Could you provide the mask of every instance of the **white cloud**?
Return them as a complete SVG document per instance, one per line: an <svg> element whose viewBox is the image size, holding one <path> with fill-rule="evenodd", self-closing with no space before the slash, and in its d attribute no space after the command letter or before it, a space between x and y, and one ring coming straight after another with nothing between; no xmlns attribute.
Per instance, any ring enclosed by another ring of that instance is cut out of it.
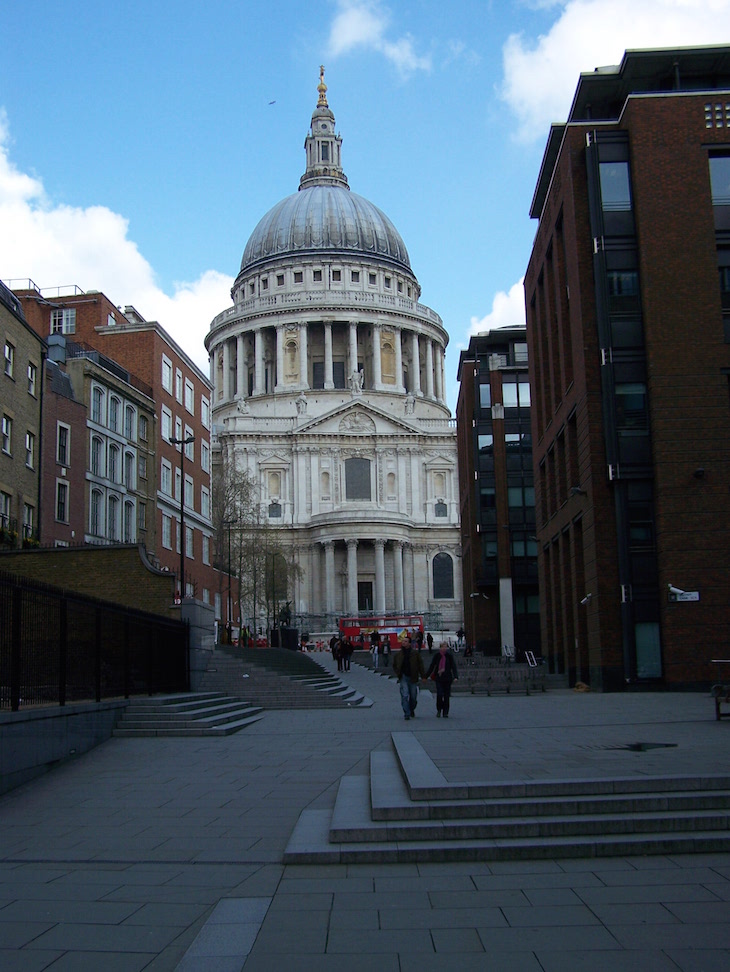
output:
<svg viewBox="0 0 730 972"><path fill-rule="evenodd" d="M565 120L581 72L591 71L596 67L620 63L625 49L714 44L725 38L730 28L730 0L623 0L560 0L557 18L548 32L534 40L519 34L510 35L503 48L503 79L500 95L516 115L518 139L525 142L546 139L550 123Z"/></svg>
<svg viewBox="0 0 730 972"><path fill-rule="evenodd" d="M509 292L499 291L494 297L491 312L481 318L472 316L470 320L469 336L482 332L505 326L524 325L526 321L524 288L523 283L523 277L510 288Z"/></svg>
<svg viewBox="0 0 730 972"><path fill-rule="evenodd" d="M396 40L386 39L386 32L390 24L390 12L376 0L337 0L337 12L331 25L328 47L330 55L336 57L350 52L358 47L373 50L381 54L395 66L401 75L407 76L418 70L431 70L431 60L429 56L421 56L416 53L413 40L410 35L406 34Z"/></svg>
<svg viewBox="0 0 730 972"><path fill-rule="evenodd" d="M0 224L6 229L0 236L0 277L5 280L31 278L41 289L76 284L84 290L99 289L119 305L133 304L147 320L157 320L207 374L208 364L203 341L212 318L231 304L230 294L233 278L209 269L193 282L176 283L173 295L165 294L156 283L153 269L128 236L128 220L102 205L84 208L55 204L47 198L41 181L18 171L8 156L9 133L5 114L0 109Z"/></svg>

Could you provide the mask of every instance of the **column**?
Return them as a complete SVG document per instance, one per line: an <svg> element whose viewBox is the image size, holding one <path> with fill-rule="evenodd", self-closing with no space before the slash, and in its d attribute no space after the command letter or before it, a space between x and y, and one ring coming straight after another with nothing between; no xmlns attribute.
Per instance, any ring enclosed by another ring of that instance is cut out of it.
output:
<svg viewBox="0 0 730 972"><path fill-rule="evenodd" d="M354 371L357 371L358 365L357 332L357 323L353 322L350 322L349 329L349 374L345 376L348 380Z"/></svg>
<svg viewBox="0 0 730 972"><path fill-rule="evenodd" d="M283 386L284 372L284 326L280 324L276 326L276 372L275 391L281 390Z"/></svg>
<svg viewBox="0 0 730 972"><path fill-rule="evenodd" d="M435 391L436 399L441 402L444 400L443 383L443 349L440 344L436 344L435 377Z"/></svg>
<svg viewBox="0 0 730 972"><path fill-rule="evenodd" d="M381 614L385 614L385 578L384 555L384 548L386 541L384 538L377 538L373 540L375 556L375 593L374 604L376 613Z"/></svg>
<svg viewBox="0 0 730 972"><path fill-rule="evenodd" d="M324 389L334 389L333 368L332 339L332 323L327 320L324 324L324 344L325 364Z"/></svg>
<svg viewBox="0 0 730 972"><path fill-rule="evenodd" d="M328 615L334 615L336 611L335 604L335 545L333 540L328 540L323 543L325 554L325 610Z"/></svg>
<svg viewBox="0 0 730 972"><path fill-rule="evenodd" d="M236 363L237 385L236 394L238 398L244 397L246 392L245 383L244 338L243 334L237 335L236 350Z"/></svg>
<svg viewBox="0 0 730 972"><path fill-rule="evenodd" d="M223 371L222 380L223 400L227 401L230 397L230 344L228 340L223 341Z"/></svg>
<svg viewBox="0 0 730 972"><path fill-rule="evenodd" d="M402 351L401 339L402 337L402 332L400 328L394 328L395 340L395 357L396 379L396 390L401 393L404 393L403 380Z"/></svg>
<svg viewBox="0 0 730 972"><path fill-rule="evenodd" d="M264 394L264 355L263 332L260 327L255 330L255 364L254 387L254 395L260 395Z"/></svg>
<svg viewBox="0 0 730 972"><path fill-rule="evenodd" d="M382 372L381 349L381 324L375 323L372 328L372 345L373 367L373 388L379 390L382 386Z"/></svg>
<svg viewBox="0 0 730 972"><path fill-rule="evenodd" d="M309 389L308 374L308 324L305 322L299 324L299 340L300 362L300 386L304 389Z"/></svg>
<svg viewBox="0 0 730 972"><path fill-rule="evenodd" d="M442 397L442 401L446 402L446 390L445 367L445 349L441 346L440 353L441 383Z"/></svg>
<svg viewBox="0 0 730 972"><path fill-rule="evenodd" d="M431 339L427 337L426 342L425 371L426 369L426 395L429 399L433 399L434 395L434 377L433 344Z"/></svg>
<svg viewBox="0 0 730 972"><path fill-rule="evenodd" d="M411 393L417 397L422 397L422 393L420 381L420 366L419 343L419 337L417 332L413 331L411 335L412 350L411 354L412 360L412 365L411 369L412 373L411 388Z"/></svg>
<svg viewBox="0 0 730 972"><path fill-rule="evenodd" d="M404 603L403 559L403 541L396 541L393 546L394 566L395 600L395 611L399 613L403 612L405 608Z"/></svg>
<svg viewBox="0 0 730 972"><path fill-rule="evenodd" d="M358 578L357 569L357 551L358 541L354 538L348 538L346 542L347 546L347 577L348 599L348 614L357 615L358 611L358 589L357 582Z"/></svg>

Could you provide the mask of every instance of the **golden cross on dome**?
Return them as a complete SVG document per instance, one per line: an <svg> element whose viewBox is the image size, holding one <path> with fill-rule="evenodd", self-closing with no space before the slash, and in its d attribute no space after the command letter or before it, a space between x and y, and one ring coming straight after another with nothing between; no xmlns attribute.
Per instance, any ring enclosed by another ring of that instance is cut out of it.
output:
<svg viewBox="0 0 730 972"><path fill-rule="evenodd" d="M327 86L324 81L324 73L325 69L322 64L320 67L320 82L317 89L319 93L318 106L328 107L328 103L326 97Z"/></svg>

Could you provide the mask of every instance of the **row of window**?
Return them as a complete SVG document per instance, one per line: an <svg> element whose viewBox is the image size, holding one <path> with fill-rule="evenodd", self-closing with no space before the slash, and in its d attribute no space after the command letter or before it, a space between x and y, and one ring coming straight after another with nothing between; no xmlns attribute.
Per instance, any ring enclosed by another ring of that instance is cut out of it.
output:
<svg viewBox="0 0 730 972"><path fill-rule="evenodd" d="M130 403L125 403L115 394L107 394L105 389L97 385L93 385L91 395L91 419L95 424L107 427L110 431L122 434L130 441L138 441L147 442L149 435L149 425L147 416L143 415L138 416L136 408Z"/></svg>
<svg viewBox="0 0 730 972"><path fill-rule="evenodd" d="M275 287L282 288L287 285L304 286L305 270L290 270L260 277L258 281L259 291L264 293ZM329 268L325 271L321 268L316 268L305 271L308 277L307 283L324 283L324 273L328 272L328 283L339 284L346 282L345 278L348 271L344 271L340 268ZM382 276L382 285L384 290L393 291L411 298L413 294L412 285L403 279L395 278L385 272ZM379 273L371 271L349 270L349 283L357 286L366 281L368 286L374 288L378 286ZM249 280L247 284L247 295L253 297L256 293L257 280Z"/></svg>
<svg viewBox="0 0 730 972"><path fill-rule="evenodd" d="M4 375L15 380L15 364L16 350L14 345L7 339L4 346ZM27 381L27 392L35 398L37 391L37 377L38 373L37 366L32 362L28 362L26 373Z"/></svg>
<svg viewBox="0 0 730 972"><path fill-rule="evenodd" d="M92 475L105 478L116 484L124 485L131 490L136 489L136 465L135 454L129 451L125 451L122 459L122 449L114 443L110 443L105 447L104 441L98 436L94 435L91 439L90 460L90 471ZM146 457L140 457L140 478L146 478Z"/></svg>
<svg viewBox="0 0 730 972"><path fill-rule="evenodd" d="M491 386L487 381L479 384L480 408L489 409L494 404L501 404L506 408L529 408L531 403L530 384L527 378L517 378L513 377L502 380L502 403L493 402Z"/></svg>
<svg viewBox="0 0 730 972"><path fill-rule="evenodd" d="M166 549L172 550L173 526L173 517L162 513L162 529L161 544ZM185 557L191 559L195 559L195 531L193 527L185 525ZM210 538L201 533L201 560L204 565L210 565ZM176 536L176 553L180 553L181 534L179 521L175 521L177 525Z"/></svg>
<svg viewBox="0 0 730 972"><path fill-rule="evenodd" d="M11 457L13 453L13 420L11 416L3 413L2 420L2 452ZM36 460L36 435L28 430L25 436L25 464L27 468L34 469Z"/></svg>
<svg viewBox="0 0 730 972"><path fill-rule="evenodd" d="M12 495L4 491L0 491L0 527L4 530L10 530L14 529L14 523L12 515ZM35 522L35 508L30 504L23 502L23 509L22 532L22 539L29 539L34 536Z"/></svg>
<svg viewBox="0 0 730 972"><path fill-rule="evenodd" d="M167 356L162 355L161 378L163 389L175 397L177 402L184 405L185 410L191 414L195 415L195 392L194 383L188 378L184 376L180 368L173 368L173 363ZM210 401L206 396L201 395L200 411L202 424L206 429L210 429Z"/></svg>
<svg viewBox="0 0 730 972"><path fill-rule="evenodd" d="M175 488L173 497L173 470L170 462L163 458L161 464L160 489L162 493L179 501L180 495L180 470L175 468L174 475ZM186 475L184 487L184 505L194 511L194 482L192 477ZM201 491L200 514L205 517L211 517L210 489L202 484Z"/></svg>
<svg viewBox="0 0 730 972"><path fill-rule="evenodd" d="M124 500L116 494L109 494L106 498L102 490L92 488L90 498L89 521L89 531L92 536L114 542L135 543L136 538L137 517L134 500ZM61 519L59 512L68 516L68 484L58 481L57 486L56 507L57 519ZM140 512L145 509L144 504L140 504ZM68 522L66 518L61 522Z"/></svg>

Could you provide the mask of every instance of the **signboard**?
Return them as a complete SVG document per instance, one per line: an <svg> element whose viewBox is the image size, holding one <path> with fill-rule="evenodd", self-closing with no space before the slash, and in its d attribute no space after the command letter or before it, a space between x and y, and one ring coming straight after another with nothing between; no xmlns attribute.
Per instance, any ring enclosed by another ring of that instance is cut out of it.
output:
<svg viewBox="0 0 730 972"><path fill-rule="evenodd" d="M680 602L699 601L700 599L699 591L687 591L685 592L675 594L670 592L669 596L669 600L673 602Z"/></svg>

